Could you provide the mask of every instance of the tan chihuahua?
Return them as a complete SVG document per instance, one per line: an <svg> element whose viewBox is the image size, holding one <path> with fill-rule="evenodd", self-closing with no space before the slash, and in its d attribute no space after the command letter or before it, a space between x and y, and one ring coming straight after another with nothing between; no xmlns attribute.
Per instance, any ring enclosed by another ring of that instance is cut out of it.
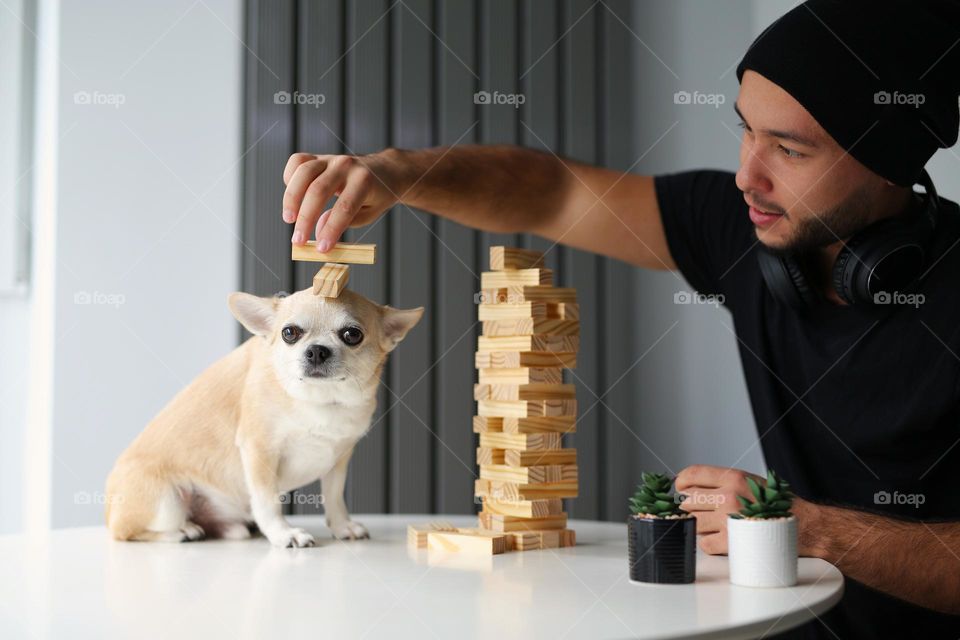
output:
<svg viewBox="0 0 960 640"><path fill-rule="evenodd" d="M228 297L231 312L254 336L208 368L173 398L119 458L107 481L107 526L117 540L183 542L208 537L247 539L254 524L276 547L312 547L315 538L301 528L292 527L282 515L282 502L286 493L321 478L326 521L334 537L342 539L369 538L366 528L350 519L343 496L348 464L355 444L370 429L382 369L388 355L420 320L424 308L401 310L377 304L347 289L337 298L319 297L308 288L292 295L264 298L237 292Z"/></svg>

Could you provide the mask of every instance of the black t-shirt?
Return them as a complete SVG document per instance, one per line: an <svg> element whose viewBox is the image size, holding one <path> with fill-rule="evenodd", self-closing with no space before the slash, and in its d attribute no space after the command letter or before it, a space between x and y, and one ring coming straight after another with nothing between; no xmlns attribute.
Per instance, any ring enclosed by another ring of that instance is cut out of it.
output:
<svg viewBox="0 0 960 640"><path fill-rule="evenodd" d="M743 197L730 172L705 170L655 176L655 187L670 253L684 276L702 294L717 296L732 314L755 422L767 465L784 478L801 498L907 519L960 521L960 493L955 474L960 465L960 247L960 211L954 203L943 199L930 270L914 293L923 294L922 305L843 306L826 303L801 311L775 300L763 280L755 254L759 246ZM960 616L946 616L908 603L846 578L844 598L834 609L790 635L807 638L960 638ZM932 559L916 557L918 567ZM960 560L950 559L960 572Z"/></svg>

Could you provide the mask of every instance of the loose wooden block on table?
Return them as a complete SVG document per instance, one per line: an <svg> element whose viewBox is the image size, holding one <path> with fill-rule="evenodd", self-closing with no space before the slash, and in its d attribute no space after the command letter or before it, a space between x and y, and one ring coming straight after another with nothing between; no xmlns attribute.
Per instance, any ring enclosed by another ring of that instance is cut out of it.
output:
<svg viewBox="0 0 960 640"><path fill-rule="evenodd" d="M548 433L514 434L497 432L480 433L479 442L481 447L513 450L518 452L531 451L543 451L560 450L562 437L561 433Z"/></svg>
<svg viewBox="0 0 960 640"><path fill-rule="evenodd" d="M565 529L567 525L567 513L530 518L503 515L487 512L482 512L478 515L481 526L485 529L498 532L531 531L558 529Z"/></svg>
<svg viewBox="0 0 960 640"><path fill-rule="evenodd" d="M560 302L573 303L577 301L575 288L557 287L549 285L515 285L481 289L480 302L491 304L509 302Z"/></svg>
<svg viewBox="0 0 960 640"><path fill-rule="evenodd" d="M555 499L508 501L503 501L491 498L483 498L483 510L490 513L523 518L536 518L563 513L562 499Z"/></svg>
<svg viewBox="0 0 960 640"><path fill-rule="evenodd" d="M513 318L509 319L482 321L482 331L484 336L509 336L543 334L541 335L579 335L579 321L550 318Z"/></svg>
<svg viewBox="0 0 960 640"><path fill-rule="evenodd" d="M490 269L494 270L515 269L522 269L538 267L542 267L544 258L543 253L538 251L511 247L497 246L491 246L489 254Z"/></svg>
<svg viewBox="0 0 960 640"><path fill-rule="evenodd" d="M526 485L536 485L562 483L576 483L578 479L578 468L576 464L562 465L520 466L516 467L504 464L491 464L487 465L480 465L480 479L502 482L511 482Z"/></svg>
<svg viewBox="0 0 960 640"><path fill-rule="evenodd" d="M485 352L576 352L579 348L579 336L574 335L566 336L538 335L522 335L518 336L478 336L478 351Z"/></svg>
<svg viewBox="0 0 960 640"><path fill-rule="evenodd" d="M573 352L549 351L477 351L475 355L475 368L479 369L498 368L522 368L526 367L539 368L575 368L577 353Z"/></svg>
<svg viewBox="0 0 960 640"><path fill-rule="evenodd" d="M292 245L292 259L303 261L361 264L374 264L376 257L376 244L362 244L339 242L327 252L320 252L316 250L315 241L309 241L304 245Z"/></svg>
<svg viewBox="0 0 960 640"><path fill-rule="evenodd" d="M427 534L432 531L443 531L454 532L458 530L447 522L432 522L421 525L408 525L408 546L415 549L422 548L427 548Z"/></svg>
<svg viewBox="0 0 960 640"><path fill-rule="evenodd" d="M494 532L489 532L472 529L460 529L456 532L438 531L430 531L427 535L427 541L428 549L451 552L467 552L488 555L501 554L508 550L508 542L505 534Z"/></svg>
<svg viewBox="0 0 960 640"><path fill-rule="evenodd" d="M320 296L333 298L338 297L349 281L349 266L345 264L330 263L325 265L318 271L313 280L313 293Z"/></svg>
<svg viewBox="0 0 960 640"><path fill-rule="evenodd" d="M551 384L561 384L563 377L561 368L525 367L516 367L514 368L482 368L478 370L479 382L483 384L512 384L517 385L538 383Z"/></svg>
<svg viewBox="0 0 960 640"><path fill-rule="evenodd" d="M503 271L486 271L481 273L481 289L495 289L514 286L539 286L552 284L553 270L541 268L532 269L522 269Z"/></svg>
<svg viewBox="0 0 960 640"><path fill-rule="evenodd" d="M578 402L574 399L563 399L561 400L482 400L478 401L478 414L482 416L516 417L520 418L544 416L575 416Z"/></svg>
<svg viewBox="0 0 960 640"><path fill-rule="evenodd" d="M542 383L520 384L491 384L479 383L474 385L474 400L539 400L576 398L576 387L572 384L556 384Z"/></svg>

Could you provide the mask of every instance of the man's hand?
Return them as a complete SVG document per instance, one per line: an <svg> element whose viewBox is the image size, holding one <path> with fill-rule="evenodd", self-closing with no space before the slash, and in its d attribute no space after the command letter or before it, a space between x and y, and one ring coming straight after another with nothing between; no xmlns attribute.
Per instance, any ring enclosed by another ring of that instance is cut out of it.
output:
<svg viewBox="0 0 960 640"><path fill-rule="evenodd" d="M686 496L680 505L682 509L691 513L696 517L699 545L703 551L709 554L727 554L727 514L739 511L741 506L736 498L737 494L750 498L751 493L745 479L749 476L763 485L765 478L742 470L705 465L693 465L682 470L678 475L675 482L676 491Z"/></svg>
<svg viewBox="0 0 960 640"><path fill-rule="evenodd" d="M303 245L315 231L318 251L327 251L337 242L348 227L368 224L380 216L400 199L405 189L399 174L390 165L388 152L366 156L293 154L288 161L283 176L286 187L283 199L283 220L288 223L296 223L291 242L296 245ZM338 199L332 208L324 211L325 204L335 195Z"/></svg>

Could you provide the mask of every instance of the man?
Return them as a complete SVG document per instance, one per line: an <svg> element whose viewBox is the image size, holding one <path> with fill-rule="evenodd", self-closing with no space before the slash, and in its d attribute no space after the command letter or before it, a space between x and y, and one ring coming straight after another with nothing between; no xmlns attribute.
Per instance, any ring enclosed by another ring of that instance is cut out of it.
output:
<svg viewBox="0 0 960 640"><path fill-rule="evenodd" d="M794 486L802 555L825 558L847 576L844 599L832 610L800 631L804 637L960 637L960 495L954 470L960 465L960 248L960 211L954 203L912 190L934 150L957 142L960 65L960 13L956 3L866 3L850 0L810 0L779 19L753 43L737 69L741 85L735 105L744 129L738 172L698 171L652 177L621 174L510 146L464 147L410 151L390 149L364 157L293 155L285 168L284 221L295 224L292 241L301 245L314 231L321 251L331 246L348 226L367 225L397 201L490 232L529 232L643 267L680 270L701 293L721 295L733 317L752 406L767 463ZM746 471L693 465L680 472L676 487L688 497L683 506L696 514L701 548L711 554L726 554L726 514L738 508L734 494L747 495ZM340 196L331 211L322 209L333 195Z"/></svg>

